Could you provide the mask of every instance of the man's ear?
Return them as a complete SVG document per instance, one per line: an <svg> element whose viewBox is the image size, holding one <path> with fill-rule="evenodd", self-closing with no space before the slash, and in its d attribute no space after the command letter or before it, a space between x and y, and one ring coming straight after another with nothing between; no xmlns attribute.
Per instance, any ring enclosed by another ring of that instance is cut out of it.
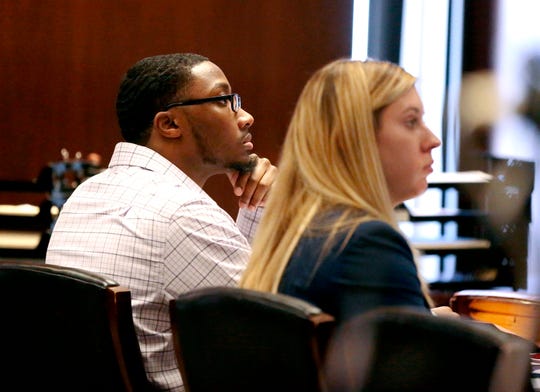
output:
<svg viewBox="0 0 540 392"><path fill-rule="evenodd" d="M154 118L154 127L160 134L162 136L166 138L178 138L181 134L181 129L170 112L166 111L162 111L157 113Z"/></svg>

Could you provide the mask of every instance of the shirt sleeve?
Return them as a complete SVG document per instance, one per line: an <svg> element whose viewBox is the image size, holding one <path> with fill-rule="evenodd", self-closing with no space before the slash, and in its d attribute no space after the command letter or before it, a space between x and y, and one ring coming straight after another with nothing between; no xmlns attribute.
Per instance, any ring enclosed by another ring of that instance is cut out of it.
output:
<svg viewBox="0 0 540 392"><path fill-rule="evenodd" d="M247 264L251 251L249 243L230 216L218 206L211 203L195 202L183 206L179 215L172 220L165 250L165 290L173 296L195 288L210 286L227 286L236 285Z"/></svg>
<svg viewBox="0 0 540 392"><path fill-rule="evenodd" d="M252 244L255 233L260 221L262 214L264 210L264 207L259 207L254 211L244 208L240 208L237 218L237 225L241 233L243 234L250 244Z"/></svg>

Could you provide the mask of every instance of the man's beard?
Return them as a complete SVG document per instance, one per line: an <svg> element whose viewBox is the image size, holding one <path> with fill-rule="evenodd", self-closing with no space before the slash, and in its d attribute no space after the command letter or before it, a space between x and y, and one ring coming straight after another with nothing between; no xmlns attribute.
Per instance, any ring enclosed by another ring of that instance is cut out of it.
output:
<svg viewBox="0 0 540 392"><path fill-rule="evenodd" d="M197 127L193 126L192 128L194 137L202 158L205 163L213 165L218 165L220 164L219 160L214 157L209 151L207 147L205 138L204 138L203 134ZM221 163L225 169L230 169L238 171L241 173L244 173L253 171L257 164L258 160L258 156L254 153L249 155L249 160L246 162L221 162Z"/></svg>
<svg viewBox="0 0 540 392"><path fill-rule="evenodd" d="M241 173L250 172L252 172L256 166L258 161L258 156L255 154L251 154L249 158L250 158L248 162L234 162L228 165L228 168L238 171Z"/></svg>

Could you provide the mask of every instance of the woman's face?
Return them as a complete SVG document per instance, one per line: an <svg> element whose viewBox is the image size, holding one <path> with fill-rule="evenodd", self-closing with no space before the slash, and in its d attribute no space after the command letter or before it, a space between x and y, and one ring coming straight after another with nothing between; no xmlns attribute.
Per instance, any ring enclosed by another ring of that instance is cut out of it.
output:
<svg viewBox="0 0 540 392"><path fill-rule="evenodd" d="M382 110L379 121L379 126L376 132L376 137L385 176L387 182L392 203L396 206L404 201L418 196L427 189L427 177L432 171L433 160L431 154L432 149L440 146L441 142L429 129L423 121L424 107L415 87L411 89L402 95L394 102Z"/></svg>

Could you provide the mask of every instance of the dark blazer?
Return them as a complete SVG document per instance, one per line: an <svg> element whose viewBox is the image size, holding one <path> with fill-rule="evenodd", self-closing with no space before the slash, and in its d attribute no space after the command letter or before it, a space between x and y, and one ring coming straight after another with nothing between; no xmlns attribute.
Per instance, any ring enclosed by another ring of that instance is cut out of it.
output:
<svg viewBox="0 0 540 392"><path fill-rule="evenodd" d="M382 306L411 306L429 311L429 306L422 293L411 249L403 236L388 224L381 221L369 221L358 226L344 249L340 251L346 234L340 234L337 241L325 257L319 260L326 238L322 236L303 235L287 266L278 288L279 292L301 298L310 302L336 317L336 321L345 321L358 314Z"/></svg>

